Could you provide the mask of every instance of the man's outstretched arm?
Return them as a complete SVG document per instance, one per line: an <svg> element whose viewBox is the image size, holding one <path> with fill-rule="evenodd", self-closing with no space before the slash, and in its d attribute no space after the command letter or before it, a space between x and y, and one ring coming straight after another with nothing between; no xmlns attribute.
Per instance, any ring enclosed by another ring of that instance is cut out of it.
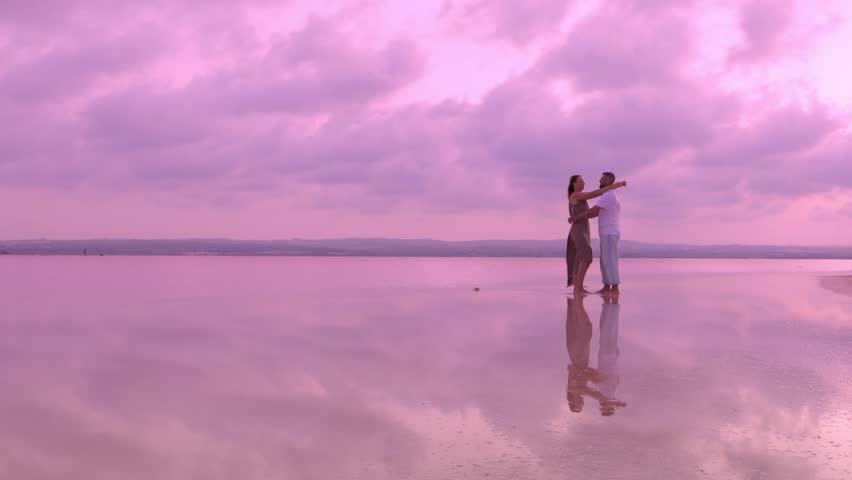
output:
<svg viewBox="0 0 852 480"><path fill-rule="evenodd" d="M594 218L599 216L600 211L600 207L594 206L575 216L569 217L569 223L572 223L576 221L584 220Z"/></svg>

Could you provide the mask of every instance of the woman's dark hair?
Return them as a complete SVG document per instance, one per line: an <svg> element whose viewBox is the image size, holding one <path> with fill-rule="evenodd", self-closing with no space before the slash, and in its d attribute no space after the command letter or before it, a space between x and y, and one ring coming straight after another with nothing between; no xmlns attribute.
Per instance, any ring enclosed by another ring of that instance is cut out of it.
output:
<svg viewBox="0 0 852 480"><path fill-rule="evenodd" d="M577 179L581 175L572 175L570 178L569 182L568 191L568 196L570 200L570 196L574 193L574 184Z"/></svg>

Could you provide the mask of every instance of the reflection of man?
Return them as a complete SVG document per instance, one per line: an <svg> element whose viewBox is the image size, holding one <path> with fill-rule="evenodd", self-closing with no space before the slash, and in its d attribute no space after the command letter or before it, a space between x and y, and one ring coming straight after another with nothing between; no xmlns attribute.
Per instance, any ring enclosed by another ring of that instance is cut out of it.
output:
<svg viewBox="0 0 852 480"><path fill-rule="evenodd" d="M609 399L615 399L616 389L619 383L618 360L619 353L618 342L619 305L617 296L605 296L600 318L599 328L600 332L600 340L597 365L601 380L598 385L601 393ZM605 417L615 414L615 405L610 403L601 403L601 412Z"/></svg>
<svg viewBox="0 0 852 480"><path fill-rule="evenodd" d="M569 218L569 223L582 220L598 217L598 223L600 246L600 265L604 287L598 293L618 295L620 282L618 245L620 240L620 203L614 189L603 194L595 206ZM611 172L603 172L600 182L601 189L615 183L615 175Z"/></svg>

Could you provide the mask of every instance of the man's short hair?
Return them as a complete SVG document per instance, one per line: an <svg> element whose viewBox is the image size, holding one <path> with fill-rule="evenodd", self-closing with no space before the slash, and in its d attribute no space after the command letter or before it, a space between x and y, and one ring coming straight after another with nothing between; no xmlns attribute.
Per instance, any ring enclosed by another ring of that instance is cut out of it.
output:
<svg viewBox="0 0 852 480"><path fill-rule="evenodd" d="M616 178L614 173L610 172L603 172L603 174L602 175L607 177L614 181L615 179Z"/></svg>

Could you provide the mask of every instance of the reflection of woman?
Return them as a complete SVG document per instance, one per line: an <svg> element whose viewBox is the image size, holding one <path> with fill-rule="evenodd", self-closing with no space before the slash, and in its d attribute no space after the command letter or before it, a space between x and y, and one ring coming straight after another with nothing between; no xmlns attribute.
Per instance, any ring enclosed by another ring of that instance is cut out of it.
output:
<svg viewBox="0 0 852 480"><path fill-rule="evenodd" d="M567 398L570 410L574 412L582 411L584 403L583 394L588 389L587 385L590 373L595 373L589 368L590 343L593 332L593 327L583 306L583 296L576 299L567 298L566 337L566 345L570 360L568 372Z"/></svg>
<svg viewBox="0 0 852 480"><path fill-rule="evenodd" d="M593 332L593 328L588 315L583 305L584 297L580 295L577 299L567 298L566 330L566 345L571 363L568 368L568 382L566 396L571 411L577 413L582 411L584 404L584 395L599 401L601 414L607 416L614 414L616 407L624 407L625 403L609 397L598 390L589 386L589 381L596 383L606 381L599 372L589 366L590 344Z"/></svg>
<svg viewBox="0 0 852 480"><path fill-rule="evenodd" d="M584 288L583 284L586 273L592 261L592 253L589 220L580 220L573 223L570 229L566 245L566 262L568 277L567 286L573 285L575 293L589 293ZM587 200L597 197L608 191L625 186L627 182L618 182L603 188L588 192L583 191L585 184L581 175L574 175L570 177L568 189L569 213L573 218L589 208Z"/></svg>

